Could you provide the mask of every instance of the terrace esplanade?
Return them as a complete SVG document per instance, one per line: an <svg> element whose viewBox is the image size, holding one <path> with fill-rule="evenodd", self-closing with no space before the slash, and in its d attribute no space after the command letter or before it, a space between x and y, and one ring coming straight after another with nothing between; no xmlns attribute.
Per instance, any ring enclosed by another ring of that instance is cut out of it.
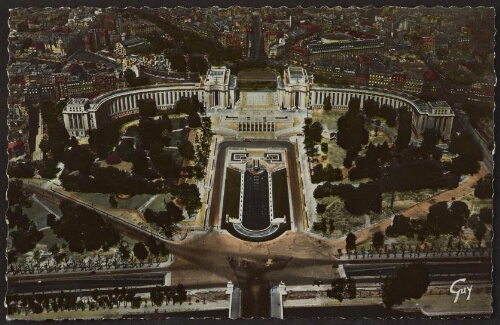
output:
<svg viewBox="0 0 500 325"><path fill-rule="evenodd" d="M245 110L256 109L271 111L284 116L305 111L311 108L322 108L327 97L331 100L332 106L338 109L347 109L350 98L360 97L362 109L364 100L373 99L381 105L386 104L395 108L406 107L412 110L414 131L419 135L428 128L433 128L441 132L445 139L449 139L453 122L454 114L449 105L443 101L429 103L409 94L400 92L368 87L341 86L329 87L315 85L312 77L302 67L289 67L283 71L282 75L276 77L275 89L259 90L238 90L237 77L230 74L230 70L225 67L211 67L199 83L169 83L121 90L102 94L94 98L73 98L68 101L63 113L65 126L71 136L86 136L89 130L100 127L113 120L138 113L137 100L142 99L154 99L159 110L164 111L172 110L179 99L196 96L209 112L214 113L218 111L225 114L245 114ZM253 101L241 100L241 96L253 96ZM264 101L258 100L257 96L267 96Z"/></svg>

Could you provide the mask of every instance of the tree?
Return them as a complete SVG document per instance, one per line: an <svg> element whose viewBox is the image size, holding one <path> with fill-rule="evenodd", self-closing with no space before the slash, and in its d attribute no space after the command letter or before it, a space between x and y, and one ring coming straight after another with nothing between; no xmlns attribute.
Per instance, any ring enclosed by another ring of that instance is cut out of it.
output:
<svg viewBox="0 0 500 325"><path fill-rule="evenodd" d="M384 246L385 239L384 232L378 231L374 233L372 240L373 245L377 250Z"/></svg>
<svg viewBox="0 0 500 325"><path fill-rule="evenodd" d="M484 236L486 233L487 229L485 225L482 222L478 222L474 230L474 235L476 239L480 242L484 237Z"/></svg>
<svg viewBox="0 0 500 325"><path fill-rule="evenodd" d="M186 210L191 217L195 212L201 207L201 203L199 191L197 185L193 184L182 183L182 184L175 186L172 190L172 194L178 198L179 202Z"/></svg>
<svg viewBox="0 0 500 325"><path fill-rule="evenodd" d="M105 223L97 212L75 203L68 200L64 200L58 205L63 215L56 222L52 228L56 236L65 240L68 244L68 248L72 251L81 253L85 251L94 251L101 248L106 250L115 245L120 241L120 235L118 231L114 226Z"/></svg>
<svg viewBox="0 0 500 325"><path fill-rule="evenodd" d="M134 245L133 250L135 257L141 261L143 261L148 257L149 253L144 243L140 242L138 242Z"/></svg>
<svg viewBox="0 0 500 325"><path fill-rule="evenodd" d="M362 146L368 143L369 134L365 127L365 118L359 113L360 99L358 98L352 98L349 103L349 109L346 114L338 119L337 124L338 129L337 136L337 144L345 150L353 150L356 154L360 151Z"/></svg>
<svg viewBox="0 0 500 325"><path fill-rule="evenodd" d="M382 299L384 304L387 309L391 309L395 305L399 305L408 299L419 299L427 290L430 280L428 271L424 264L420 263L413 263L401 267L397 272L396 276L390 276L384 279L382 286Z"/></svg>
<svg viewBox="0 0 500 325"><path fill-rule="evenodd" d="M156 103L154 99L138 99L137 101L137 105L139 109L139 115L142 117L151 117L155 116L157 112L157 108Z"/></svg>
<svg viewBox="0 0 500 325"><path fill-rule="evenodd" d="M65 168L72 171L77 170L85 174L91 174L91 168L93 164L94 160L94 155L91 151L86 148L82 146L77 145L67 149L64 154L65 158Z"/></svg>
<svg viewBox="0 0 500 325"><path fill-rule="evenodd" d="M484 207L480 209L479 216L478 215L480 221L486 224L491 224L492 222L492 208Z"/></svg>
<svg viewBox="0 0 500 325"><path fill-rule="evenodd" d="M410 221L411 220L403 215L396 215L393 220L392 225L389 226L386 230L386 235L390 237L396 237L401 235L405 235L408 236L411 230Z"/></svg>
<svg viewBox="0 0 500 325"><path fill-rule="evenodd" d="M199 114L200 113L195 112L188 114L188 124L190 128L198 128L202 126L201 118Z"/></svg>
<svg viewBox="0 0 500 325"><path fill-rule="evenodd" d="M326 111L330 111L332 108L331 100L330 96L326 96L324 100L323 107L324 105L324 110Z"/></svg>
<svg viewBox="0 0 500 325"><path fill-rule="evenodd" d="M48 227L52 227L55 224L56 220L56 216L54 214L50 213L47 216L46 224Z"/></svg>
<svg viewBox="0 0 500 325"><path fill-rule="evenodd" d="M351 232L350 231L347 235L346 240L346 250L354 250L356 247L356 242L357 238L356 235Z"/></svg>
<svg viewBox="0 0 500 325"><path fill-rule="evenodd" d="M321 214L325 212L326 210L326 205L324 204L317 204L316 211L319 214Z"/></svg>
<svg viewBox="0 0 500 325"><path fill-rule="evenodd" d="M23 181L14 179L9 181L9 185L7 193L7 197L9 204L9 208L13 207L17 205L24 208L30 208L32 204L31 194L23 189Z"/></svg>
<svg viewBox="0 0 500 325"><path fill-rule="evenodd" d="M187 298L187 292L183 284L178 284L176 288L174 301L174 305L177 300L181 305Z"/></svg>
<svg viewBox="0 0 500 325"><path fill-rule="evenodd" d="M42 152L44 156L44 160L46 158L46 154L49 152L51 148L50 144L48 140L44 138L40 142L39 147Z"/></svg>
<svg viewBox="0 0 500 325"><path fill-rule="evenodd" d="M118 201L116 199L114 195L110 195L108 201L110 205L113 209L116 209L118 205Z"/></svg>
<svg viewBox="0 0 500 325"><path fill-rule="evenodd" d="M400 109L399 114L399 123L397 137L395 145L397 150L400 152L407 148L411 139L412 115L410 109L406 107Z"/></svg>
<svg viewBox="0 0 500 325"><path fill-rule="evenodd" d="M38 230L36 225L33 220L29 220L27 225L20 227L18 224L17 230L10 232L12 239L12 244L15 249L20 253L26 253L32 250L36 247L37 242L41 240L44 236L43 232Z"/></svg>
<svg viewBox="0 0 500 325"><path fill-rule="evenodd" d="M339 300L341 303L345 299L356 299L356 285L353 279L349 278L337 278L332 281L332 288L327 290L327 296Z"/></svg>
<svg viewBox="0 0 500 325"><path fill-rule="evenodd" d="M186 160L191 160L194 158L195 154L195 150L193 145L189 141L185 141L179 148L179 152L183 158L188 159Z"/></svg>
<svg viewBox="0 0 500 325"><path fill-rule="evenodd" d="M478 180L474 193L475 196L481 199L490 198L493 196L493 179L491 174L489 174L484 177Z"/></svg>
<svg viewBox="0 0 500 325"><path fill-rule="evenodd" d="M430 206L426 221L426 229L432 234L436 236L443 234L450 234L457 235L466 221L470 214L470 211L465 203L460 201L454 201L448 209L448 202L442 201Z"/></svg>

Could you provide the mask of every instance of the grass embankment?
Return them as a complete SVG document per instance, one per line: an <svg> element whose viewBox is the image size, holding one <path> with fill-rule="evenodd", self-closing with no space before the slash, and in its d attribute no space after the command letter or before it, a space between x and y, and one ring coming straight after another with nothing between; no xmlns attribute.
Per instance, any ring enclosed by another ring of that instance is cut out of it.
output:
<svg viewBox="0 0 500 325"><path fill-rule="evenodd" d="M272 188L273 202L274 218L280 218L284 216L290 216L289 204L288 189L286 169L283 169L276 172L272 173Z"/></svg>
<svg viewBox="0 0 500 325"><path fill-rule="evenodd" d="M226 168L226 175L224 195L223 202L222 217L228 215L233 218L238 218L239 214L239 202L240 194L241 178L241 174L238 172L229 168Z"/></svg>

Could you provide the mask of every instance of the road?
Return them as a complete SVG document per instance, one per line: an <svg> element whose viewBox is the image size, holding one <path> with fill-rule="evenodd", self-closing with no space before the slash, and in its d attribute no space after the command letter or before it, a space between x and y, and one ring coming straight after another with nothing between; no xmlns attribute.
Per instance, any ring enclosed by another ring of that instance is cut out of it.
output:
<svg viewBox="0 0 500 325"><path fill-rule="evenodd" d="M293 215L294 223L298 232L303 232L302 209L302 205L300 197L301 190L299 189L298 175L296 167L295 150L293 144L287 141L267 140L252 140L251 142L233 141L225 141L220 143L215 154L217 158L215 170L209 218L209 227L220 227L220 203L222 199L222 184L225 160L226 158L226 150L228 147L251 148L259 148L282 147L286 148L287 169L290 181L290 188L293 211Z"/></svg>
<svg viewBox="0 0 500 325"><path fill-rule="evenodd" d="M491 263L481 262L476 262L464 261L466 262L454 263L452 269L449 263L425 263L430 275L431 282L449 280L451 282L460 277L464 277L471 281L475 280L480 281L487 281L491 279ZM384 277L396 274L398 268L408 263L389 263L381 265L379 264L374 265L370 264L343 265L347 276L359 281L368 282L379 282L381 277Z"/></svg>
<svg viewBox="0 0 500 325"><path fill-rule="evenodd" d="M40 280L34 279L30 281L18 281L9 278L9 284L8 293L19 293L48 292L54 291L67 290L104 288L125 287L132 287L162 285L164 284L164 272L149 272L133 274L97 274L84 276L66 277L59 279L44 279Z"/></svg>

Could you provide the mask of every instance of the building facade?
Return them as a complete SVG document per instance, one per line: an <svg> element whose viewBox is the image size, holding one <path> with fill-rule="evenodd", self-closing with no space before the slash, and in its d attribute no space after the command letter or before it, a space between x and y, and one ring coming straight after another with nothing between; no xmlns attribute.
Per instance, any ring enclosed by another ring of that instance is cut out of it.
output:
<svg viewBox="0 0 500 325"><path fill-rule="evenodd" d="M230 70L225 67L211 67L200 83L184 83L150 86L110 92L91 99L85 98L74 98L69 100L63 112L65 126L71 136L84 136L88 134L88 130L100 127L111 121L126 116L138 113L137 100L142 99L154 99L159 110L167 111L173 109L178 99L196 97L208 109L219 109L228 110L227 123L234 123L236 131L272 131L281 129L278 124L290 117L288 111L304 111L311 108L322 108L326 97L330 98L333 107L339 109L347 109L350 100L355 97L361 99L361 109L365 100L373 99L380 105L386 104L395 108L408 107L412 110L414 131L421 135L427 128L433 128L442 133L444 139L450 138L454 115L448 104L443 101L428 103L408 93L363 86L327 87L316 86L312 77L302 67L289 67L277 79L277 91L271 93L275 107L267 109L267 113L278 112L284 117L271 116L255 120L247 112L244 101L235 101L237 90L236 76L230 76Z"/></svg>

